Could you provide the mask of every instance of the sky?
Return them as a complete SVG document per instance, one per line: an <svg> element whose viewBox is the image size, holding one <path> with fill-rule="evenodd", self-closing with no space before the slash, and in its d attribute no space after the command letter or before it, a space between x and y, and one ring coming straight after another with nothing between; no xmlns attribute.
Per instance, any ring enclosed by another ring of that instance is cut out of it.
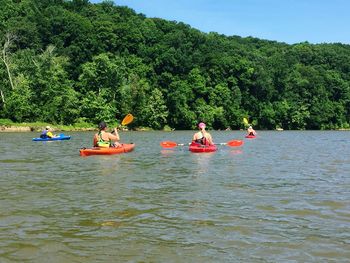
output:
<svg viewBox="0 0 350 263"><path fill-rule="evenodd" d="M150 18L155 17L173 21L182 22L205 33L211 32L215 32L229 36L235 35L243 37L251 36L263 39L293 44L307 41L314 44L323 43L339 43L350 44L350 36L349 32L350 24L350 0L114 0L115 4L121 6L127 6L132 9L137 13L141 13ZM103 1L97 0L90 0L91 3L98 3Z"/></svg>

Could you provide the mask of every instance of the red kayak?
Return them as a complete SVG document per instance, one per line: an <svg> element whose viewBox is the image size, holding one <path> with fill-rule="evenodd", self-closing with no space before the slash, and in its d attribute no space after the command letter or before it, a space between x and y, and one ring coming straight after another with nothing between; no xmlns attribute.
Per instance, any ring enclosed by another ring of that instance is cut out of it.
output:
<svg viewBox="0 0 350 263"><path fill-rule="evenodd" d="M256 138L256 135L246 135L245 138Z"/></svg>
<svg viewBox="0 0 350 263"><path fill-rule="evenodd" d="M196 143L191 143L189 147L189 151L198 153L209 152L215 152L217 150L217 146L215 145L208 145L210 146L203 145Z"/></svg>
<svg viewBox="0 0 350 263"><path fill-rule="evenodd" d="M102 147L84 148L80 149L80 156L100 155L108 155L124 153L129 152L133 150L135 146L136 145L132 143L130 144L123 144L119 147Z"/></svg>

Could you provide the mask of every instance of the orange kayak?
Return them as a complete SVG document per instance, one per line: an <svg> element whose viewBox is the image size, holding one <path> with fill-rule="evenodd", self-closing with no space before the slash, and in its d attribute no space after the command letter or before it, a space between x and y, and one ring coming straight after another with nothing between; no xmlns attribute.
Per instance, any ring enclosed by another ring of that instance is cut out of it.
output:
<svg viewBox="0 0 350 263"><path fill-rule="evenodd" d="M135 144L131 143L129 144L122 144L121 147L108 147L110 148L102 147L84 148L80 149L80 156L100 155L108 155L124 153L129 152L133 150L135 146Z"/></svg>

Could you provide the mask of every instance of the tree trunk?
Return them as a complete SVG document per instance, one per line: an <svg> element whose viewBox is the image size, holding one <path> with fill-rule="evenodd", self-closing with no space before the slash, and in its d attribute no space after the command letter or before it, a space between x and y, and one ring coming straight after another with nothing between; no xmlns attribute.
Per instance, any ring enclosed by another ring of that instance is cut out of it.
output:
<svg viewBox="0 0 350 263"><path fill-rule="evenodd" d="M3 104L3 108L5 108L5 100L4 95L2 90L0 90L0 94L2 103Z"/></svg>
<svg viewBox="0 0 350 263"><path fill-rule="evenodd" d="M8 52L10 47L12 43L16 38L16 37L14 34L10 33L6 33L5 40L2 51L2 55L1 60L4 62L9 80L11 88L13 91L15 88L13 82L11 73L10 68L10 64L8 56ZM3 104L3 108L5 108L5 96L3 90L0 90L0 94L2 103Z"/></svg>
<svg viewBox="0 0 350 263"><path fill-rule="evenodd" d="M12 90L14 90L14 86L10 70L10 65L8 57L8 51L10 46L15 39L15 35L11 34L12 33L8 33L7 32L6 37L2 52L2 58L1 58L5 65L7 72L9 80L11 87ZM2 95L3 97L3 94Z"/></svg>

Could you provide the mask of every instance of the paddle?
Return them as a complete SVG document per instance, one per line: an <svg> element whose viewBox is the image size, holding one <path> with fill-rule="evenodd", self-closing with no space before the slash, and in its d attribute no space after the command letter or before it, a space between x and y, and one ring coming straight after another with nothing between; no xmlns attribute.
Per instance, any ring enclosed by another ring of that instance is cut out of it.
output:
<svg viewBox="0 0 350 263"><path fill-rule="evenodd" d="M249 122L248 122L247 118L243 118L243 123L247 126L249 126Z"/></svg>
<svg viewBox="0 0 350 263"><path fill-rule="evenodd" d="M134 119L133 115L129 113L129 114L126 115L123 119L120 126L124 126L130 124L133 120ZM114 133L114 131L111 132Z"/></svg>
<svg viewBox="0 0 350 263"><path fill-rule="evenodd" d="M130 113L126 115L122 121L121 124L123 126L127 125L132 122L134 118L132 114L131 115Z"/></svg>
<svg viewBox="0 0 350 263"><path fill-rule="evenodd" d="M180 144L172 141L164 141L159 144L164 148L173 148L177 146L183 146L190 145L190 143L187 144L181 143ZM241 140L232 140L225 143L213 143L216 145L226 145L232 147L237 147L242 146L244 142Z"/></svg>

